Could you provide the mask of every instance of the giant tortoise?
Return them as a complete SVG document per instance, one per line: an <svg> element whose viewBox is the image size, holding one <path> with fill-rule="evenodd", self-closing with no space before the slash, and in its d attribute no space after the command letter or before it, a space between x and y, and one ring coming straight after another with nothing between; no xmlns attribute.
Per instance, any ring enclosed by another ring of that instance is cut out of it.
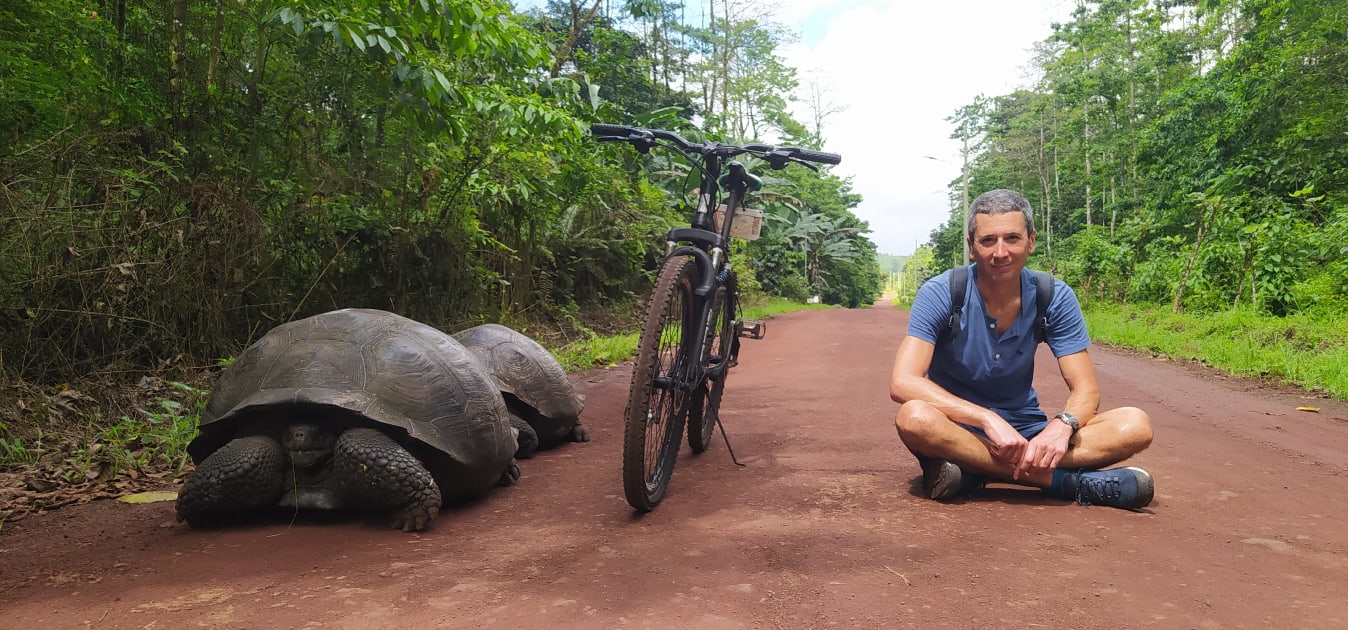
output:
<svg viewBox="0 0 1348 630"><path fill-rule="evenodd" d="M401 316L377 310L347 308L280 325L243 351L219 379L202 416L199 434L187 448L197 467L185 483L176 502L178 518L197 528L238 514L271 506L292 508L377 510L391 513L391 526L408 531L425 529L443 504L484 496L493 486L510 484L520 476L513 455L518 445L498 386L476 357L445 332Z"/></svg>
<svg viewBox="0 0 1348 630"><path fill-rule="evenodd" d="M501 324L483 324L454 333L453 337L476 355L498 384L512 417L512 424L520 433L517 457L528 458L539 448L548 448L564 441L585 442L589 440L588 430L580 422L579 418L584 406L584 398L575 393L563 367L549 351L528 336Z"/></svg>

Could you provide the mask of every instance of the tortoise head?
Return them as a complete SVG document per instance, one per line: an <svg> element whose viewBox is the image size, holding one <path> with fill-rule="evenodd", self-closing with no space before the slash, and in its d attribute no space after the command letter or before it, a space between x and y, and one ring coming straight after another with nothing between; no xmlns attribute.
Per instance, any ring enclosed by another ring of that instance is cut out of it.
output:
<svg viewBox="0 0 1348 630"><path fill-rule="evenodd" d="M303 419L299 419L287 424L280 437L280 443L286 451L295 467L302 469L318 468L330 460L340 432L329 424Z"/></svg>

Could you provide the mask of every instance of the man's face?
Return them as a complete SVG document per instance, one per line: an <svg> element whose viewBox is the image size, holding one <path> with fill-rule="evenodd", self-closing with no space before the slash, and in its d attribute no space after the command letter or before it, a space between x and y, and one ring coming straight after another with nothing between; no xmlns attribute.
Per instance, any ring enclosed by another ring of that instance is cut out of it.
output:
<svg viewBox="0 0 1348 630"><path fill-rule="evenodd" d="M993 279L1017 277L1025 266L1028 257L1034 250L1035 234L1026 230L1025 215L1019 211L999 214L974 214L974 236L970 246L971 257L979 264L980 274L987 271Z"/></svg>

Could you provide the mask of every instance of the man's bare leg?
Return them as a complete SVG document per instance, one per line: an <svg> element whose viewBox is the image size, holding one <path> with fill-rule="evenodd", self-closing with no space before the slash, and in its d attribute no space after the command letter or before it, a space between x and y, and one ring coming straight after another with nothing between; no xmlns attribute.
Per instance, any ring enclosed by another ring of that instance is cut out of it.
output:
<svg viewBox="0 0 1348 630"><path fill-rule="evenodd" d="M913 452L929 458L946 460L957 464L962 470L983 475L998 481L1049 489L1053 481L1053 471L1040 470L1024 474L1018 479L1013 479L1014 466L993 457L983 438L951 420L935 407L922 401L911 401L901 406L895 422L901 440ZM1072 439L1069 449L1059 464L1060 469L1098 469L1118 463L1146 448L1152 441L1151 423L1145 412L1132 406L1102 412L1091 418Z"/></svg>

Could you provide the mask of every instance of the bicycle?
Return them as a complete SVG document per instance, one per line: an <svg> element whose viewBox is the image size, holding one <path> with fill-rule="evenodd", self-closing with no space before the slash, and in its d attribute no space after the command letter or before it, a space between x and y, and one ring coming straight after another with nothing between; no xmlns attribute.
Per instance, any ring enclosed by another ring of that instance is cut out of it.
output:
<svg viewBox="0 0 1348 630"><path fill-rule="evenodd" d="M839 164L839 155L795 147L758 144L692 143L673 131L597 123L590 127L599 142L627 142L644 154L656 146L679 154L701 173L697 205L689 227L672 228L667 236L666 254L644 314L625 415L623 481L627 501L636 511L650 512L665 498L686 423L690 450L699 454L710 446L729 369L737 365L740 337L763 339L765 323L740 319L736 276L727 259L732 236L756 238L762 221L742 206L746 193L762 189L762 181L733 158L747 154L766 161L774 171L793 163L817 170L813 163ZM735 229L736 216L749 216L750 228ZM724 190L724 204L716 204Z"/></svg>

